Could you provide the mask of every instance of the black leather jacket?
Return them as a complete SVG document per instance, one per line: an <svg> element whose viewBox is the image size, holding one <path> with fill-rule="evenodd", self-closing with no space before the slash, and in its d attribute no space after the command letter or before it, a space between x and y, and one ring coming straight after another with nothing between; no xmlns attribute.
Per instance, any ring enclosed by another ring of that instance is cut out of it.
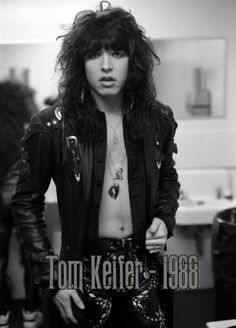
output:
<svg viewBox="0 0 236 328"><path fill-rule="evenodd" d="M104 112L97 111L101 127L96 138L90 143L78 142L79 138L72 138L68 140L69 136L77 137L76 132L73 126L74 122L64 119L59 107L52 107L44 110L34 116L25 136L22 142L22 163L17 187L12 204L16 227L19 236L19 240L24 246L26 253L32 264L35 275L35 281L44 287L49 287L49 265L44 256L53 254L48 237L44 216L44 195L52 178L56 185L62 235L60 258L67 260L82 260L84 245L98 235L98 218L105 164L106 148L106 124ZM179 185L172 155L175 150L174 137L176 126L171 110L167 107L159 104L153 112L153 119L146 131L143 146L134 148L128 136L128 128L125 114L123 118L124 130L124 139L126 148L128 164L128 179L134 236L141 244L145 244L145 232L154 217L159 217L166 223L168 230L168 235L172 236L175 223L175 215L178 205ZM55 280L57 274L55 270Z"/></svg>

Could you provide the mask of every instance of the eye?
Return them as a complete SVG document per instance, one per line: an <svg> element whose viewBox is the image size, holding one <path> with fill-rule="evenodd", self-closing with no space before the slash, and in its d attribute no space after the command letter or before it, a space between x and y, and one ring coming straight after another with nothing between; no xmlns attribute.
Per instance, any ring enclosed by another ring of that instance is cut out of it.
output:
<svg viewBox="0 0 236 328"><path fill-rule="evenodd" d="M125 51L121 50L114 50L112 53L113 57L118 58L122 58L128 55L127 54Z"/></svg>
<svg viewBox="0 0 236 328"><path fill-rule="evenodd" d="M90 51L92 52L88 52L85 57L87 61L88 60L91 59L95 59L99 57L101 55L101 51Z"/></svg>

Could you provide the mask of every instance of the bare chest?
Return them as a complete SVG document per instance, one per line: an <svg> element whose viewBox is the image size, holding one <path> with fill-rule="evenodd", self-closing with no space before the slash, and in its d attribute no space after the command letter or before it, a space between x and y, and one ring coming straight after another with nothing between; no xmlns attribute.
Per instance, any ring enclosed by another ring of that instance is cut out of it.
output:
<svg viewBox="0 0 236 328"><path fill-rule="evenodd" d="M99 235L120 238L131 234L132 230L131 215L128 186L128 172L127 157L123 134L123 127L121 123L120 126L115 131L107 126L107 147L105 171L103 185L102 199L101 203L99 221Z"/></svg>

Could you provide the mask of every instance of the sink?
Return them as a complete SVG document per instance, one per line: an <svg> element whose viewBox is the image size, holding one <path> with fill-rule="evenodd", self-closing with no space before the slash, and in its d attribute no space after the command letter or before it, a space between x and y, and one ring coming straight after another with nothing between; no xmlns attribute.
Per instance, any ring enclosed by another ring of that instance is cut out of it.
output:
<svg viewBox="0 0 236 328"><path fill-rule="evenodd" d="M231 200L222 198L222 199L205 198L196 197L189 199L185 200L181 200L179 203L180 205L177 212L176 217L176 225L205 225L212 224L214 216L219 212L236 206L236 200Z"/></svg>
<svg viewBox="0 0 236 328"><path fill-rule="evenodd" d="M215 216L218 212L231 208L236 207L236 199L233 200L230 198L232 194L232 178L229 171L225 168L201 169L186 169L178 170L180 185L181 183L181 189L179 205L176 217L176 225L211 225Z"/></svg>

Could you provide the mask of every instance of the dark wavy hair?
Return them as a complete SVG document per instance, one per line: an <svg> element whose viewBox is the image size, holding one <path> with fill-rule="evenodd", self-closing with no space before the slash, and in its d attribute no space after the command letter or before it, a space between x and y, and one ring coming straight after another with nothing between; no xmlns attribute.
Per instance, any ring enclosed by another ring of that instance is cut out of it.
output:
<svg viewBox="0 0 236 328"><path fill-rule="evenodd" d="M58 55L57 65L61 71L61 78L59 84L59 93L65 112L65 116L72 117L76 117L80 122L79 127L80 133L84 134L93 133L96 129L97 125L95 111L95 105L90 93L90 89L86 78L85 69L85 59L88 54L103 49L123 50L129 55L129 71L123 94L123 110L127 115L131 134L135 137L139 136L143 122L148 118L155 102L156 95L156 91L153 80L152 73L155 62L160 63L159 58L155 52L150 41L145 35L144 30L137 24L133 15L121 8L111 8L110 6L106 9L101 9L97 11L83 11L78 13L66 34L59 37L63 39L61 49Z"/></svg>
<svg viewBox="0 0 236 328"><path fill-rule="evenodd" d="M25 125L29 122L32 115L36 113L38 109L34 101L34 90L24 85L17 82L7 81L0 81L0 156L1 160L0 169L0 182L8 172L13 164L20 158L20 140L23 136L25 132Z"/></svg>

